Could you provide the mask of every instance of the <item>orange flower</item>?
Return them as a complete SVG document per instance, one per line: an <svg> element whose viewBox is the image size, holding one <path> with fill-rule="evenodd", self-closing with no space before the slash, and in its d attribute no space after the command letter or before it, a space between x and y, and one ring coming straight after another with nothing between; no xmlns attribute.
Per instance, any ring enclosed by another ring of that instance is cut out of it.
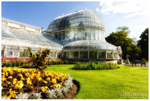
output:
<svg viewBox="0 0 150 101"><path fill-rule="evenodd" d="M50 77L47 77L46 80L49 81L50 81Z"/></svg>
<svg viewBox="0 0 150 101"><path fill-rule="evenodd" d="M15 98L16 97L16 93L19 93L11 90L13 89L10 89L9 92L10 93L8 97L11 98Z"/></svg>

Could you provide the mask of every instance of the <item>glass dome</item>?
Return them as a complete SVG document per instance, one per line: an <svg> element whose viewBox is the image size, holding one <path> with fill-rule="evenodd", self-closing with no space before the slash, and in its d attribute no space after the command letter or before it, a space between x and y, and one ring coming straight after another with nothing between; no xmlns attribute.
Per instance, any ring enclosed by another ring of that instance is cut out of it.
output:
<svg viewBox="0 0 150 101"><path fill-rule="evenodd" d="M72 42L68 44L65 45L63 49L93 49L108 50L117 50L117 47L111 44L104 41L94 40L77 40L79 41Z"/></svg>
<svg viewBox="0 0 150 101"><path fill-rule="evenodd" d="M84 9L82 10L81 10L71 13L60 16L56 18L52 21L48 27L47 31L55 31L64 29L72 27L81 27L85 26L96 27L100 28L104 30L104 26L102 21L100 17L97 15L99 14L97 14L91 10Z"/></svg>

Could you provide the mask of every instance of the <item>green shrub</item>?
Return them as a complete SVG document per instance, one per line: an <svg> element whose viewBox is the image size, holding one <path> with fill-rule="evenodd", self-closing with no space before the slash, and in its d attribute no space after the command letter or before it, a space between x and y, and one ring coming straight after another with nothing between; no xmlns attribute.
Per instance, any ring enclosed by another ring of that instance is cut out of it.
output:
<svg viewBox="0 0 150 101"><path fill-rule="evenodd" d="M68 64L68 61L66 60L64 60L64 64Z"/></svg>
<svg viewBox="0 0 150 101"><path fill-rule="evenodd" d="M31 49L29 46L28 49L30 53L29 58L30 56L30 58L33 62L34 67L40 71L42 71L46 68L47 62L46 58L49 54L50 56L50 50L48 49L46 49L42 51L41 50L34 54L33 54Z"/></svg>
<svg viewBox="0 0 150 101"><path fill-rule="evenodd" d="M17 60L16 62L16 66L20 66L24 63L26 63L21 60Z"/></svg>
<svg viewBox="0 0 150 101"><path fill-rule="evenodd" d="M1 65L4 67L7 66L7 62L5 62Z"/></svg>
<svg viewBox="0 0 150 101"><path fill-rule="evenodd" d="M12 66L12 62L11 61L7 61L7 67L11 67Z"/></svg>
<svg viewBox="0 0 150 101"><path fill-rule="evenodd" d="M64 61L60 61L60 64L64 64Z"/></svg>
<svg viewBox="0 0 150 101"><path fill-rule="evenodd" d="M82 63L78 62L74 65L73 69L78 70L99 70L108 69L112 69L116 68L116 65L111 63L102 63L98 62L94 63L94 62L89 63L85 63L81 64Z"/></svg>
<svg viewBox="0 0 150 101"><path fill-rule="evenodd" d="M32 65L33 66L28 66L24 65L26 66L21 66L21 68L36 68Z"/></svg>
<svg viewBox="0 0 150 101"><path fill-rule="evenodd" d="M15 67L16 66L16 62L14 62L16 61L12 62L12 67Z"/></svg>

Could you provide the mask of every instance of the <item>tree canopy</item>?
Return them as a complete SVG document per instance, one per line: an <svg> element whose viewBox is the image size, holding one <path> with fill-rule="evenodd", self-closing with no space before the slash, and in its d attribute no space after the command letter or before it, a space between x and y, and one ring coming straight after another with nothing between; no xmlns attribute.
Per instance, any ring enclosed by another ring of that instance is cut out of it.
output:
<svg viewBox="0 0 150 101"><path fill-rule="evenodd" d="M138 47L141 48L141 58L144 58L148 60L148 40L149 28L146 28L142 33L140 36L140 40L138 42Z"/></svg>
<svg viewBox="0 0 150 101"><path fill-rule="evenodd" d="M130 32L129 28L125 26L121 27L118 27L116 30L118 31L110 33L110 35L106 37L106 41L116 46L121 46L122 48L123 54L123 58L126 58L127 53L129 55L130 55L131 58L138 58L140 56L141 52L140 48L134 44L133 43L133 39L129 38L128 36Z"/></svg>

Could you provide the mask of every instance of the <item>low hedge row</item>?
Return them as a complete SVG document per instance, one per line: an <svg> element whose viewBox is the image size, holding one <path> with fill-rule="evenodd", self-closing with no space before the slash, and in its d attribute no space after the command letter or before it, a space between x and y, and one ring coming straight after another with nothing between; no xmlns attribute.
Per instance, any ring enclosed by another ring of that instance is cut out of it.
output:
<svg viewBox="0 0 150 101"><path fill-rule="evenodd" d="M12 61L8 60L8 61L3 62L2 67L11 67L20 66L25 63L27 63L27 62L22 60L18 60Z"/></svg>
<svg viewBox="0 0 150 101"><path fill-rule="evenodd" d="M102 63L98 61L95 63L94 62L88 63L83 63L77 62L72 69L79 70L100 70L109 69L113 69L117 68L115 64L111 63Z"/></svg>
<svg viewBox="0 0 150 101"><path fill-rule="evenodd" d="M6 61L2 63L2 67L11 67L20 66L26 63L28 63L28 62L21 60L17 60L13 61L7 60L9 61ZM61 61L59 60L51 60L53 61L49 61L48 60L47 65L51 65L64 64L68 64L68 61L66 60ZM31 66L24 66L22 67L29 68L33 67L34 66L29 67Z"/></svg>
<svg viewBox="0 0 150 101"><path fill-rule="evenodd" d="M51 60L53 61L49 61L48 60L47 65L51 65L64 64L68 64L68 61L66 60L61 60L63 61L57 60Z"/></svg>

